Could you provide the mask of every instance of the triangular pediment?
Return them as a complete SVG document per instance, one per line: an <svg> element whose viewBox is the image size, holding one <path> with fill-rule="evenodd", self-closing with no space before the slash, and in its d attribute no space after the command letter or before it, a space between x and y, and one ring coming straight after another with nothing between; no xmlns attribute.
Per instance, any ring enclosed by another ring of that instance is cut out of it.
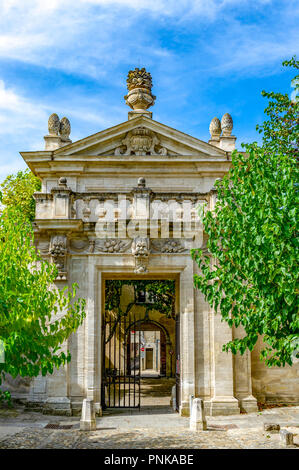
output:
<svg viewBox="0 0 299 470"><path fill-rule="evenodd" d="M171 156L180 155L186 155L217 157L223 158L226 154L225 151L184 133L153 120L145 116L140 116L94 134L85 138L62 147L54 151L55 156L66 155L82 156L137 155L167 155Z"/></svg>

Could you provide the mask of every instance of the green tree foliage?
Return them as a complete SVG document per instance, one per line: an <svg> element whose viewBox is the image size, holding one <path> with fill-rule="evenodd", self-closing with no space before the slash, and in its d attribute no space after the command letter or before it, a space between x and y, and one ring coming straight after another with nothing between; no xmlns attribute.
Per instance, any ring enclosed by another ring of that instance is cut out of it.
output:
<svg viewBox="0 0 299 470"><path fill-rule="evenodd" d="M75 285L69 290L65 289L59 290L53 284L58 273L56 266L45 261L36 250L33 241L33 230L26 214L21 214L19 210L13 207L7 207L0 215L0 341L4 344L5 356L5 362L0 363L0 386L8 372L14 377L18 375L30 377L53 372L54 367L58 368L70 360L70 354L63 351L61 345L78 327L82 322L85 316L85 301L81 299L75 299Z"/></svg>
<svg viewBox="0 0 299 470"><path fill-rule="evenodd" d="M13 207L23 213L29 220L33 220L35 216L35 202L33 198L33 194L41 189L41 182L28 168L24 171L19 171L18 173L7 176L7 177L1 185L2 197L2 202L5 207Z"/></svg>
<svg viewBox="0 0 299 470"><path fill-rule="evenodd" d="M175 287L175 282L172 280L107 280L105 283L105 311L109 312L113 311L117 313L119 317L126 316L134 305L138 304L138 293L142 292L147 293L148 301L142 303L148 312L156 310L164 314L169 318L174 317ZM122 309L121 300L122 290L123 286L134 286L134 300L126 306L124 310Z"/></svg>
<svg viewBox="0 0 299 470"><path fill-rule="evenodd" d="M175 318L175 281L171 280L105 280L105 315L110 315L111 313L115 315L115 319L109 335L105 342L108 343L115 332L121 318L128 316L135 305L142 305L147 315L153 311L158 311L168 317L166 318ZM134 286L134 299L125 306L122 306L121 301L122 292L124 286ZM140 304L138 302L138 296L141 292L146 294L146 300Z"/></svg>
<svg viewBox="0 0 299 470"><path fill-rule="evenodd" d="M263 92L261 94L270 100L265 112L268 118L257 130L263 134L262 146L255 143L245 145L246 154L233 153L231 169L225 177L216 183L217 197L216 207L213 212L207 211L203 218L204 229L208 235L208 255L202 257L202 250L193 250L192 255L201 269L201 274L194 277L195 286L203 292L208 303L219 311L230 327L242 325L245 331L243 339L235 339L223 346L224 350L243 354L246 349L252 350L257 341L259 335L263 335L264 346L261 352L261 359L269 366L278 366L291 365L298 345L299 322L298 311L298 259L296 255L298 247L298 151L299 129L298 97L291 100L287 94ZM282 64L299 69L299 62L295 58ZM297 92L299 87L298 75L292 80Z"/></svg>

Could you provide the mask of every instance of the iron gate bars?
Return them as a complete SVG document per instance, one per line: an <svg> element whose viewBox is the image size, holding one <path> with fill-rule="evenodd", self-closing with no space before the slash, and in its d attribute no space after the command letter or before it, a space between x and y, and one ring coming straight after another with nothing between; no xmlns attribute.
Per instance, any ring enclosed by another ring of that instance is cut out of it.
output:
<svg viewBox="0 0 299 470"><path fill-rule="evenodd" d="M140 382L141 372L141 331L135 331L136 318L134 314L133 321L130 314L128 317L124 316L114 320L110 317L109 319L105 318L103 325L103 358L102 381L102 408L140 408L141 404L141 386ZM133 328L129 328L131 324Z"/></svg>

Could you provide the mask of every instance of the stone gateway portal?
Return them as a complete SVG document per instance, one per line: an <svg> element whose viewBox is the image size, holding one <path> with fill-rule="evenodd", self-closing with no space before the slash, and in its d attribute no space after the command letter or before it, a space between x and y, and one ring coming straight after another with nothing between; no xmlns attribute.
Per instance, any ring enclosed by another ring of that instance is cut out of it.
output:
<svg viewBox="0 0 299 470"><path fill-rule="evenodd" d="M126 121L75 142L70 141L70 124L67 118L60 119L56 114L50 115L44 150L20 152L27 165L42 182L41 192L35 194L36 212L34 227L36 245L45 259L56 264L59 272L56 282L58 289L78 282L78 296L87 299L86 319L63 347L71 353L71 362L51 375L26 381L21 388L15 380L7 383L13 395L48 413L72 414L81 413L83 398L93 399L98 414L110 406L142 406L143 394L157 383L170 384L165 400L175 397L176 407L181 415L189 416L191 396L204 399L206 413L212 415L257 411L257 401L292 403L298 402L298 366L268 369L259 361L260 340L253 352L234 356L222 351L223 344L243 333L237 329L230 329L205 301L202 294L193 288L193 277L199 268L190 255L191 248L202 248L207 255L206 237L200 222L200 213L207 208L213 210L216 202L215 180L224 176L231 166L231 152L236 148L232 117L226 113L221 119L213 118L210 124L210 140L205 142L152 119L151 107L157 98L152 94L152 77L145 69L135 69L128 73L126 102L131 108ZM144 282L158 283L153 291L141 290L135 298L134 285ZM107 286L111 282L122 290L107 299ZM172 283L174 293L170 311L165 307L173 292L163 288ZM152 292L160 295L159 303Z"/></svg>

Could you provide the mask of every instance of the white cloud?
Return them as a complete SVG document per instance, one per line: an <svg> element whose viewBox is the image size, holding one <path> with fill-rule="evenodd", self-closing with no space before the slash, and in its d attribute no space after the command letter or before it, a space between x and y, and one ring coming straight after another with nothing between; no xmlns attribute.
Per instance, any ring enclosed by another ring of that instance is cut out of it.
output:
<svg viewBox="0 0 299 470"><path fill-rule="evenodd" d="M213 58L211 70L218 74L223 74L236 71L240 74L242 73L260 75L260 70L274 72L270 67L284 59L288 59L298 51L299 41L299 29L289 30L287 35L276 30L275 35L271 34L267 31L261 31L255 26L247 27L241 24L231 28L230 33L226 37L226 48L223 50L211 50L211 54Z"/></svg>
<svg viewBox="0 0 299 470"><path fill-rule="evenodd" d="M44 146L43 136L47 133L47 123L49 115L55 110L61 118L65 115L71 119L71 124L76 123L81 123L74 126L74 132L70 135L74 141L86 136L91 126L95 131L111 126L117 122L119 116L123 110L120 106L106 106L97 98L93 99L83 97L81 101L75 107L67 98L63 101L59 96L56 101L50 100L46 102L24 96L20 91L7 86L4 81L0 79L0 182L9 174L26 167L21 157L17 153L22 150L42 150ZM98 108L102 110L97 112L91 110Z"/></svg>
<svg viewBox="0 0 299 470"><path fill-rule="evenodd" d="M13 90L6 87L4 81L0 79L0 134L16 134L22 129L35 128L42 121L46 119L47 114L44 106L30 101Z"/></svg>
<svg viewBox="0 0 299 470"><path fill-rule="evenodd" d="M277 62L289 57L298 46L298 4L293 0L279 2L274 0L164 0L0 0L0 59L10 60L61 71L98 80L101 86L96 97L91 96L86 88L75 90L70 79L65 97L52 80L47 88L46 96L37 98L34 90L23 80L21 90L6 79L6 83L0 80L0 134L2 141L0 148L0 157L6 161L0 168L0 173L15 171L17 151L12 155L12 146L18 150L43 148L43 136L47 131L47 118L53 112L69 117L74 131L73 140L121 121L127 112L121 94L110 98L114 93L125 92L125 72L131 67L144 65L153 71L154 87L159 89L154 118L167 115L168 122L176 122L188 132L189 120L183 116L188 109L205 117L209 107L209 97L201 96L201 80L232 74L258 74L277 66ZM177 115L170 116L168 109L176 105ZM249 20L253 11L258 11L255 23ZM162 100L165 112L159 106ZM8 161L13 163L8 171Z"/></svg>
<svg viewBox="0 0 299 470"><path fill-rule="evenodd" d="M22 130L31 128L46 133L47 129L47 121L50 114L55 110L61 118L65 115L71 118L92 123L100 127L112 125L115 121L116 116L123 111L123 107L119 106L105 106L101 112L96 112L90 111L96 107L103 107L103 103L99 103L96 99L87 99L83 97L84 105L80 102L76 108L67 101L63 102L59 101L46 103L34 100L30 100L18 92L6 86L3 80L0 79L0 134L17 134Z"/></svg>
<svg viewBox="0 0 299 470"><path fill-rule="evenodd" d="M117 63L135 63L138 56L145 58L156 56L157 61L175 54L166 46L161 46L159 40L150 30L146 30L146 24L155 17L155 25L165 20L167 24L173 22L174 26L186 23L186 27L198 24L200 32L205 30L211 22L218 21L223 23L221 43L216 40L219 36L216 29L215 34L202 44L203 49L210 47L227 55L227 40L231 35L231 28L236 12L243 8L258 9L273 1L269 0L257 0L253 3L249 0L83 0L22 0L0 0L0 58L14 59L46 67L53 67L67 71L89 75L94 78L106 76ZM263 43L269 52L279 44L274 40ZM235 62L229 61L231 67L236 67L236 61L240 60L244 63L243 51L241 49ZM263 54L264 61L268 61L268 54ZM234 41L238 41L237 35Z"/></svg>

